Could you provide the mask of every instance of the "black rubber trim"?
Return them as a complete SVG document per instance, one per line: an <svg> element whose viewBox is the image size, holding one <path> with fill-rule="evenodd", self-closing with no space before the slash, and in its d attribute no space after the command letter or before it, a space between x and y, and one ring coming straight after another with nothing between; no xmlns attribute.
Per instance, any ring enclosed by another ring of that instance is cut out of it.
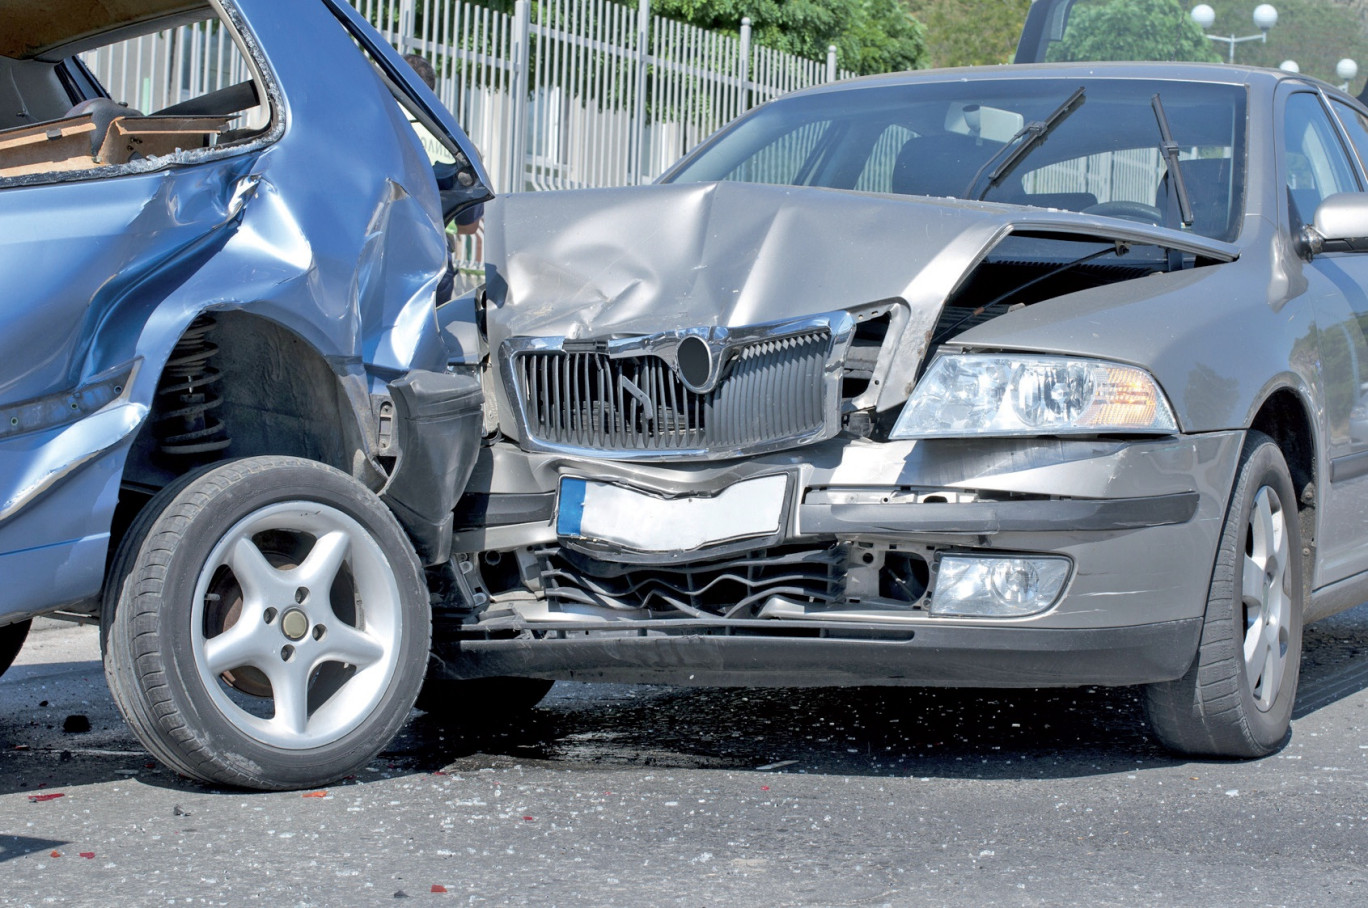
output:
<svg viewBox="0 0 1368 908"><path fill-rule="evenodd" d="M398 461L381 497L409 533L424 564L438 564L450 557L453 508L465 487L474 464L480 442L483 398L479 378L472 373L446 373L414 371L388 385L395 407L395 427L400 444Z"/></svg>
<svg viewBox="0 0 1368 908"><path fill-rule="evenodd" d="M571 637L463 640L458 644L460 657L446 664L451 677L524 676L569 680L714 686L850 686L857 685L1019 687L1144 684L1179 678L1192 662L1200 639L1201 618L1120 628L1082 629L940 626L932 622L878 629L893 638L879 640L867 625L841 628L842 637L812 635L837 632L794 621L746 622L771 625L767 633L750 626L731 634L723 624L692 626L684 633L624 636L637 622L622 621L623 629L606 634L578 633ZM656 630L670 622L639 622Z"/></svg>
<svg viewBox="0 0 1368 908"><path fill-rule="evenodd" d="M1036 0L1029 7L1013 60L1017 64L1046 62L1052 33L1062 32L1074 0Z"/></svg>
<svg viewBox="0 0 1368 908"><path fill-rule="evenodd" d="M1093 532L1125 530L1185 523L1195 517L1200 495L1193 492L1150 497L1100 500L1069 499L958 503L856 504L803 504L798 512L801 534L849 537L865 534L938 534L991 535L1007 532Z"/></svg>
<svg viewBox="0 0 1368 908"><path fill-rule="evenodd" d="M460 531L482 529L489 526L503 526L527 523L550 522L556 515L556 492L536 493L470 493L462 498L455 511L455 530Z"/></svg>
<svg viewBox="0 0 1368 908"><path fill-rule="evenodd" d="M1332 483L1351 480L1368 474L1368 451L1357 453L1333 459L1330 466L1330 479Z"/></svg>

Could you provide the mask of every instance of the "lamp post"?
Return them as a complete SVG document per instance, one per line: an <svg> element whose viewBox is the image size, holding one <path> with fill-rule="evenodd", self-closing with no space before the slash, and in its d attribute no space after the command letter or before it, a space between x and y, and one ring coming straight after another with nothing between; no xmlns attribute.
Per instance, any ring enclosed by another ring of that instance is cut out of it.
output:
<svg viewBox="0 0 1368 908"><path fill-rule="evenodd" d="M1254 9L1252 18L1256 27L1260 29L1259 34L1238 37L1232 34L1228 36L1206 34L1210 40L1227 44L1228 48L1228 63L1235 63L1235 45L1256 40L1266 43L1267 33L1277 23L1278 13L1273 6L1267 3L1259 5ZM1211 6L1204 3L1192 8L1190 15L1193 21L1204 30L1212 26L1215 19L1215 12Z"/></svg>
<svg viewBox="0 0 1368 908"><path fill-rule="evenodd" d="M1344 91L1349 91L1349 84L1358 76L1358 65L1352 58L1342 58L1336 65L1336 75L1341 80L1340 89Z"/></svg>

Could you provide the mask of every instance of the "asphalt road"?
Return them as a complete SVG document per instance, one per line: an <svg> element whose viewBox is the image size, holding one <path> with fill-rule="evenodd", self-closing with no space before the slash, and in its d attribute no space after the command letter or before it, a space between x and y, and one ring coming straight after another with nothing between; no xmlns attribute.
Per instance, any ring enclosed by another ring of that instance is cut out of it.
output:
<svg viewBox="0 0 1368 908"><path fill-rule="evenodd" d="M1368 610L1366 606L1308 629L1302 687L1290 744L1277 755L1252 763L1184 761L1165 754L1141 729L1133 690L1043 692L848 690L726 690L561 684L524 722L474 735L445 729L418 712L407 731L358 778L320 792L263 794L213 790L152 764L118 717L103 683L95 629L43 623L0 685L0 905L370 905L410 898L433 905L1203 905L1368 905Z"/></svg>

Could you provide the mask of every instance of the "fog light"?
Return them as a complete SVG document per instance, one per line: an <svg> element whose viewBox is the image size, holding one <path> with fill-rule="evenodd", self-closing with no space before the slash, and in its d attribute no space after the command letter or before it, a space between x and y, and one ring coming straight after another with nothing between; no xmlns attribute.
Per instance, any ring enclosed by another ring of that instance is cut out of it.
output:
<svg viewBox="0 0 1368 908"><path fill-rule="evenodd" d="M946 555L940 559L930 610L932 615L1006 618L1021 617L1045 611L1057 601L1070 573L1069 559L1054 557L1002 557Z"/></svg>

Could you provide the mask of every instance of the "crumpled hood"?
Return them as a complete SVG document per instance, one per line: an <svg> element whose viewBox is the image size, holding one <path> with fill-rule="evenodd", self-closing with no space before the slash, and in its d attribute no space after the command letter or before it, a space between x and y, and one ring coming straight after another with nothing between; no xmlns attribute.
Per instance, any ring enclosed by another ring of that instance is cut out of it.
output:
<svg viewBox="0 0 1368 908"><path fill-rule="evenodd" d="M491 297L501 304L489 317L511 334L598 335L609 333L646 333L674 327L754 324L800 316L893 297L907 298L925 278L947 277L941 297L1002 231L1007 221L1000 207L741 183L707 183L508 196L491 207L486 260L491 263ZM944 267L923 275L935 263Z"/></svg>
<svg viewBox="0 0 1368 908"><path fill-rule="evenodd" d="M487 331L492 350L512 336L597 337L635 335L690 327L739 326L784 320L897 298L907 301L912 312L898 357L914 373L944 301L967 272L1007 234L1026 230L1166 245L1218 259L1234 259L1234 246L1169 230L1110 218L982 202L868 194L814 188L725 182L509 195L491 204L486 226L488 292ZM906 395L899 383L890 378L888 392Z"/></svg>

